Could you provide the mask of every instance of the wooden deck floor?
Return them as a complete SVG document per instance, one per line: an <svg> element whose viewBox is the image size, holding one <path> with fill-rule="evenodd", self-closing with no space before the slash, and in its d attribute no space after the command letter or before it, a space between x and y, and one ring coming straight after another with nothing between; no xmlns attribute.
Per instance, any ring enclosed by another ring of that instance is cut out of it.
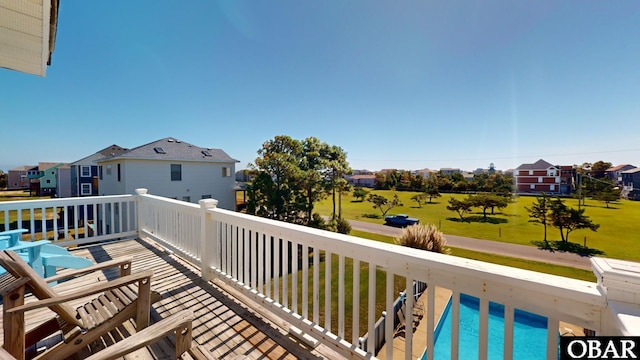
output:
<svg viewBox="0 0 640 360"><path fill-rule="evenodd" d="M282 329L277 327L266 318L256 314L250 308L213 283L202 280L198 269L174 255L167 254L153 242L137 239L99 245L73 250L74 255L86 257L98 262L125 256L133 256L132 272L153 269L152 288L162 294L162 300L153 305L151 311L152 323L186 308L191 309L196 317L193 327L194 344L203 345L220 359L231 359L243 355L250 359L318 359L326 357L316 350L311 351L293 339ZM174 358L173 351L173 337L169 338L144 350L142 354L137 354L135 358L166 359ZM111 276L108 272L92 278L83 277L83 284L75 280L56 285L56 289L61 293L69 292L81 286L90 286L90 282L101 281ZM27 327L33 326L47 316L47 312L34 312L26 317Z"/></svg>

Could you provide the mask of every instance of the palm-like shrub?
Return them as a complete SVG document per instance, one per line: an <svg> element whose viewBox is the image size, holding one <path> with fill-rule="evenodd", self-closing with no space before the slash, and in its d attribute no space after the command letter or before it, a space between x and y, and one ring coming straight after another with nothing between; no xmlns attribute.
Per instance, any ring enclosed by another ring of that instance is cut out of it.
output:
<svg viewBox="0 0 640 360"><path fill-rule="evenodd" d="M409 247L435 252L447 254L450 254L450 249L445 247L446 243L446 239L442 233L435 226L430 224L424 225L415 224L407 227L402 230L400 237L395 239L397 244Z"/></svg>

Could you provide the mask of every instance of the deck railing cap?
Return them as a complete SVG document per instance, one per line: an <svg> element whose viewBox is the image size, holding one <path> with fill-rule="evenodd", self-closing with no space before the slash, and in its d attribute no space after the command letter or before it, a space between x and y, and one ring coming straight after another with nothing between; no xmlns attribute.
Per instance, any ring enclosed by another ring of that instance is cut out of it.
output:
<svg viewBox="0 0 640 360"><path fill-rule="evenodd" d="M210 209L217 208L218 200L214 199L203 199L199 200L200 207L203 209Z"/></svg>
<svg viewBox="0 0 640 360"><path fill-rule="evenodd" d="M593 270L598 280L598 288L606 295L608 300L613 300L632 303L640 303L640 264L633 262L615 259L605 258L592 258L591 261Z"/></svg>

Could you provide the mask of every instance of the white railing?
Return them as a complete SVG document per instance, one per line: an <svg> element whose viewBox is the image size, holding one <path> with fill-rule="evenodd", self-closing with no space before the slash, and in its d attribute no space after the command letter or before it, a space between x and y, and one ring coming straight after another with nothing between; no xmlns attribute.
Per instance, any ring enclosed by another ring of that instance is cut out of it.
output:
<svg viewBox="0 0 640 360"><path fill-rule="evenodd" d="M395 278L404 277L406 292L406 307L411 310L414 301L413 280L427 283L426 330L427 358L434 358L435 287L442 287L453 291L452 313L455 320L459 309L458 294L463 293L480 298L480 329L479 350L480 358L486 358L488 343L488 304L494 302L505 305L505 358L517 357L518 349L513 349L514 308L548 317L547 344L547 358L557 358L560 321L595 331L600 334L622 334L622 325L607 307L606 288L601 284L565 278L382 243L252 216L216 208L216 200L201 200L200 223L194 220L191 231L173 238L167 233L153 235L184 253L201 254L194 260L201 265L205 279L216 278L241 291L309 335L350 357L373 357L375 341L368 341L365 351L357 348L361 322L367 330L363 333L375 334L375 323L380 314L375 307L377 301L383 302L386 314L394 314L394 300L398 294L393 284ZM174 201L141 194L138 209L149 214L139 214L139 219L163 217L174 224L178 215L167 215L167 211L182 212L181 217L195 217L195 206L179 206ZM410 311L406 317L405 358L410 359L413 348L412 318ZM384 337L394 339L394 323L385 321ZM454 344L458 344L459 328L454 325L450 335ZM386 346L386 358L393 358L394 346ZM200 241L183 239L197 234L199 229ZM360 316L361 305L367 309L365 318ZM457 347L452 347L452 358L457 358ZM149 232L144 226L148 221L140 221L142 231ZM360 284L366 284L366 292L361 292ZM382 281L384 290L377 292Z"/></svg>
<svg viewBox="0 0 640 360"><path fill-rule="evenodd" d="M37 200L0 202L0 231L23 228L28 230L27 234L30 239L48 239L57 244L67 246L78 245L106 240L135 237L137 233L137 225L135 221L135 198L131 195L119 195L115 196L83 197Z"/></svg>
<svg viewBox="0 0 640 360"><path fill-rule="evenodd" d="M548 317L547 358L556 358L558 353L558 331L561 321L592 330L601 335L637 335L640 331L639 317L640 289L639 264L607 259L593 259L598 283L576 280L418 250L270 220L216 208L217 201L210 199L201 200L200 206L146 194L141 188L136 196L130 195L12 202L0 203L0 218L7 224L34 225L29 228L32 235L50 238L63 245L129 237L133 234L153 238L201 267L204 279L216 279L240 291L303 332L348 357L366 358L375 356L375 341L368 341L364 350L358 348L358 340L366 334L376 334L375 325L383 310L394 315L394 301L398 293L393 281L404 277L400 287L406 290L406 309L414 308L413 280L428 283L425 316L427 335L420 341L425 343L429 360L434 358L435 287L442 287L453 291L451 311L454 322L451 333L452 344L458 344L459 330L456 321L460 306L457 295L463 293L480 298L479 358L486 358L488 345L488 303L493 302L505 305L504 352L507 358L517 358L519 348L513 348L514 308ZM407 312L405 330L405 358L410 360L416 338L412 331L412 313ZM57 230L78 235L88 234L87 220L92 220L95 228L93 236L61 241ZM394 339L394 321L386 321L383 329L384 339ZM74 211L73 216L56 216L61 208ZM394 346L386 346L386 358L394 358ZM451 357L457 359L457 347L452 346ZM383 305L376 310L376 303Z"/></svg>

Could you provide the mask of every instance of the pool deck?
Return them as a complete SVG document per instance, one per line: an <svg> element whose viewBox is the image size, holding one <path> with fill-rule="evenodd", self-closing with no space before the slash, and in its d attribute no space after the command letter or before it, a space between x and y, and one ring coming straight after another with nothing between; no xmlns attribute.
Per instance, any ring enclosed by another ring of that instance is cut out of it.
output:
<svg viewBox="0 0 640 360"><path fill-rule="evenodd" d="M427 332L426 325L428 323L427 318L426 309L425 314L420 320L418 325L414 332L412 352L412 358L416 359L421 357L426 347ZM435 304L436 326L446 307L452 293L450 290L436 286L435 293ZM405 357L405 339L401 331L393 338L393 357L397 359ZM560 322L559 331L562 336L584 336L584 332L583 328L570 324L564 322ZM384 344L376 356L379 359L386 359L386 348L387 344ZM427 293L425 290L418 300L425 304L427 303Z"/></svg>

